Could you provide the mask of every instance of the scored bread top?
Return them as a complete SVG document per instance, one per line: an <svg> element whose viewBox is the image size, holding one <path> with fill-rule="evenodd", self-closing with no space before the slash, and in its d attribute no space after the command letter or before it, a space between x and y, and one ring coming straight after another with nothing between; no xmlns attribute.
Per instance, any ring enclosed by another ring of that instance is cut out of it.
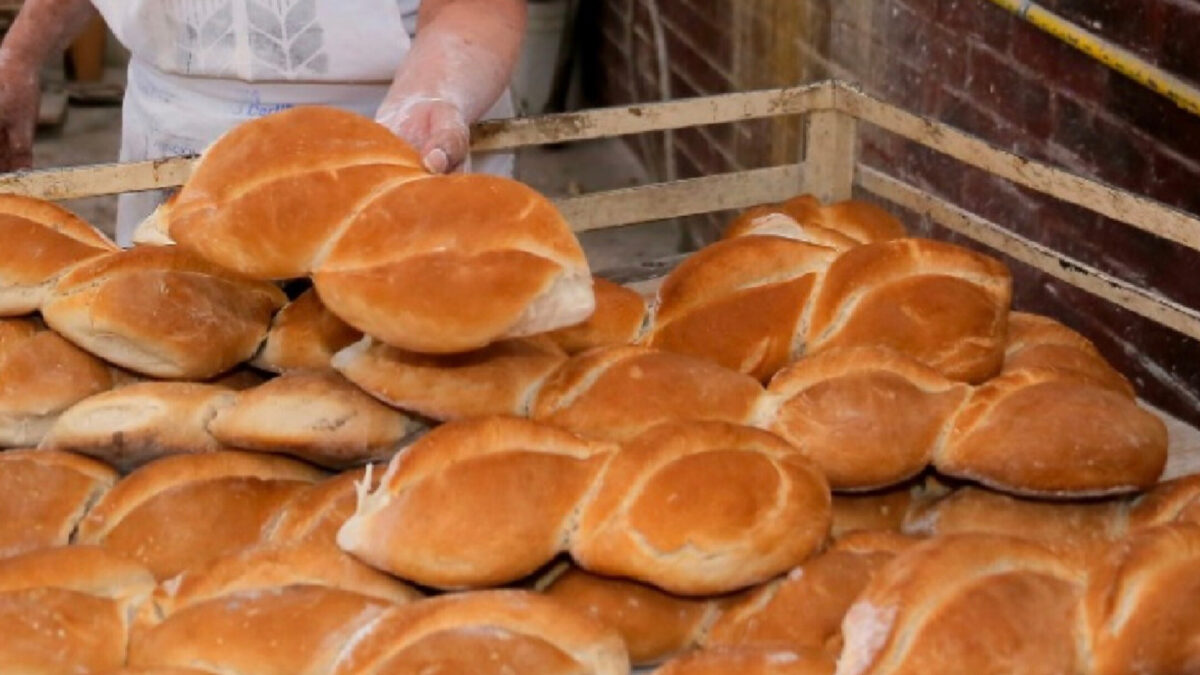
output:
<svg viewBox="0 0 1200 675"><path fill-rule="evenodd" d="M1090 340L1053 319L1028 313L1014 312L1009 315L1008 335L1003 372L1032 368L1051 368L1066 371L1133 397L1135 393L1129 381L1108 363Z"/></svg>
<svg viewBox="0 0 1200 675"><path fill-rule="evenodd" d="M1130 503L1130 530L1173 522L1189 522L1200 525L1200 475L1190 475L1160 483L1138 496Z"/></svg>
<svg viewBox="0 0 1200 675"><path fill-rule="evenodd" d="M897 219L885 210L867 202L848 200L823 206L813 195L804 194L779 204L757 206L743 212L727 228L724 239L747 235L770 235L789 238L835 249L840 251L862 244L906 237L905 228Z"/></svg>
<svg viewBox="0 0 1200 675"><path fill-rule="evenodd" d="M297 370L328 368L335 353L360 339L362 334L346 324L324 306L314 289L309 288L286 305L275 315L262 347L251 361L251 365L275 373Z"/></svg>
<svg viewBox="0 0 1200 675"><path fill-rule="evenodd" d="M836 664L835 659L822 651L814 649L796 649L762 646L723 646L691 652L674 659L655 671L655 675L725 675L732 672L741 675L834 675Z"/></svg>
<svg viewBox="0 0 1200 675"><path fill-rule="evenodd" d="M35 450L11 450L0 453L0 514L0 558L48 547L66 545L89 507L117 482L118 474L113 468L91 459L69 453Z"/></svg>
<svg viewBox="0 0 1200 675"><path fill-rule="evenodd" d="M633 290L599 277L593 277L593 286L596 307L594 312L585 322L547 333L547 337L552 340L570 356L596 347L633 344L641 338L648 310L646 301L640 294Z"/></svg>

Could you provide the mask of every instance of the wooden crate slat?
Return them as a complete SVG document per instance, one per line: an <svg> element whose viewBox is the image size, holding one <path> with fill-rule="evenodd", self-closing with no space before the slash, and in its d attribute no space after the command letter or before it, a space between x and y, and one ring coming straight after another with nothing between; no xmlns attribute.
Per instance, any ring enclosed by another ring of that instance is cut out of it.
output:
<svg viewBox="0 0 1200 675"><path fill-rule="evenodd" d="M1052 249L1008 231L994 223L870 167L859 165L857 182L865 190L917 213L924 214L946 227L1093 294L1200 341L1200 313L1068 257L1059 254Z"/></svg>
<svg viewBox="0 0 1200 675"><path fill-rule="evenodd" d="M1200 223L1188 214L1117 188L1006 152L944 124L920 117L871 97L846 85L839 85L835 99L835 107L874 125L943 153L965 163L1034 190L1074 204L1193 249L1200 250Z"/></svg>
<svg viewBox="0 0 1200 675"><path fill-rule="evenodd" d="M191 172L195 159L187 157L177 157L159 160L140 162L103 164L79 167L72 167L4 174L0 174L0 193L12 193L52 200L61 200L155 189L182 185Z"/></svg>
<svg viewBox="0 0 1200 675"><path fill-rule="evenodd" d="M614 190L559 199L555 203L576 232L731 209L743 208L767 202L778 201L796 195L805 171L801 165L780 166Z"/></svg>

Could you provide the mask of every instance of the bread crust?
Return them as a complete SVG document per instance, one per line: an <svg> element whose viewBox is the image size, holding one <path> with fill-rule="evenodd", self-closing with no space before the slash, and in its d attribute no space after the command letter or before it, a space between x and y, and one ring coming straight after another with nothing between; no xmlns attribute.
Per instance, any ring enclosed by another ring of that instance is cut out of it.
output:
<svg viewBox="0 0 1200 675"><path fill-rule="evenodd" d="M599 277L593 276L593 289L595 296L595 310L589 318L581 323L550 332L546 335L570 356L597 347L634 344L641 339L648 313L647 303L641 295L633 290Z"/></svg>
<svg viewBox="0 0 1200 675"><path fill-rule="evenodd" d="M655 675L722 675L728 673L737 673L741 675L833 675L835 671L835 659L818 650L799 650L753 646L738 646L699 650L674 659L655 671Z"/></svg>
<svg viewBox="0 0 1200 675"><path fill-rule="evenodd" d="M335 353L362 338L362 334L345 323L325 307L314 289L309 288L283 307L274 317L262 346L250 363L255 367L274 373L282 373L292 370L309 370L329 368L331 359Z"/></svg>
<svg viewBox="0 0 1200 675"><path fill-rule="evenodd" d="M68 453L36 450L8 450L0 454L0 512L5 515L0 521L0 559L44 548L66 545L90 506L117 482L118 473L110 467L92 459Z"/></svg>

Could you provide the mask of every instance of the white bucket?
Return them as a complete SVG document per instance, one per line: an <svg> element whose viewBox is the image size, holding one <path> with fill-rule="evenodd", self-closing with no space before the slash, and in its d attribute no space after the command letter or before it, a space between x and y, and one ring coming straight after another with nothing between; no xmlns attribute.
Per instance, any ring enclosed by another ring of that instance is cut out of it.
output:
<svg viewBox="0 0 1200 675"><path fill-rule="evenodd" d="M562 34L566 27L568 0L540 0L528 2L528 24L522 51L514 75L511 87L517 112L522 116L539 114L547 103L554 76Z"/></svg>

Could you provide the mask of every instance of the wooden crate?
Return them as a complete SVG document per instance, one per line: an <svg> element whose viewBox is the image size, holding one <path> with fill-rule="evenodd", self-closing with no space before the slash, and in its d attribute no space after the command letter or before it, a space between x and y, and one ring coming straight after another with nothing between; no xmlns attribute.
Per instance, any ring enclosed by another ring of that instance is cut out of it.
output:
<svg viewBox="0 0 1200 675"><path fill-rule="evenodd" d="M473 151L485 152L789 115L806 118L803 159L798 163L559 198L557 205L578 232L745 207L789 198L803 191L827 200L847 199L856 187L918 214L1048 274L1200 341L1200 313L1030 240L910 184L862 164L856 156L859 125L873 125L1022 186L1084 208L1193 249L1200 250L1200 219L1153 201L996 148L955 128L903 111L843 82L830 81L795 87L481 123L474 128ZM143 162L45 170L0 176L0 190L57 200L179 186L188 178L196 158L182 157ZM1171 432L1172 448L1166 477L1200 472L1200 431L1163 414ZM678 258L600 273L649 293L654 291L658 280L678 262Z"/></svg>

